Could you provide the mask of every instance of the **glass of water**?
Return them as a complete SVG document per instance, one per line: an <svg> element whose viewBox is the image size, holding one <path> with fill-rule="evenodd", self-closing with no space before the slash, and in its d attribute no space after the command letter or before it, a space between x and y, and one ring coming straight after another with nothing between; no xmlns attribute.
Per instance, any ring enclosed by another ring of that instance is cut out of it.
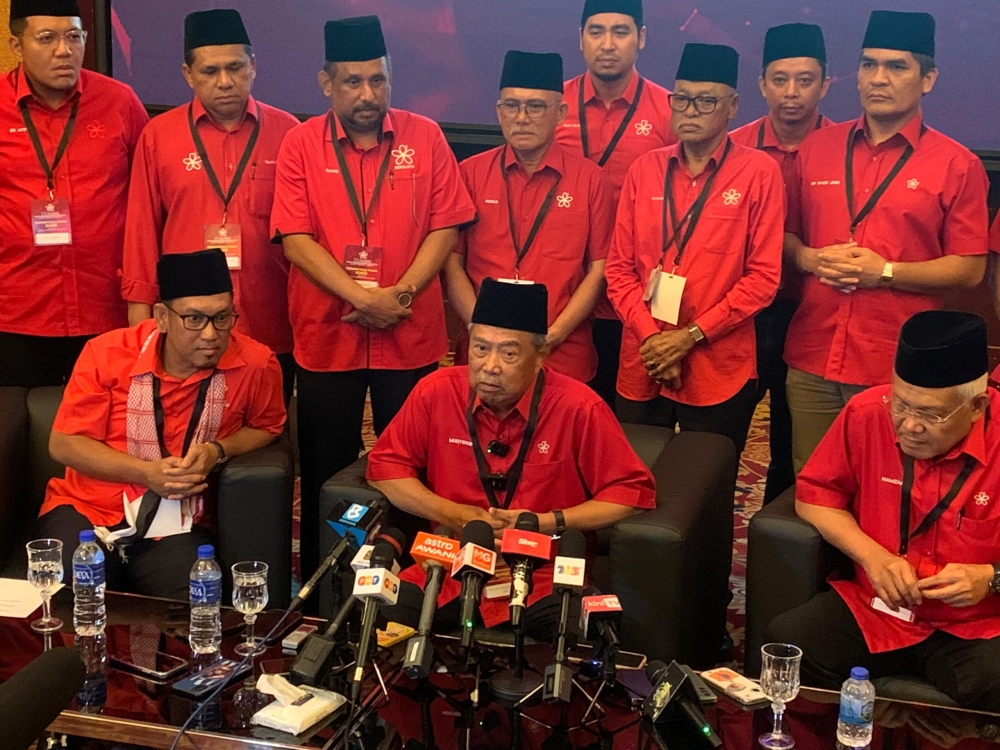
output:
<svg viewBox="0 0 1000 750"><path fill-rule="evenodd" d="M258 613L264 610L268 602L268 593L267 582L268 568L267 564L257 561L239 562L232 566L233 582L233 606L243 614L247 625L246 641L235 648L236 653L243 656L261 651L263 644L254 638L254 624Z"/></svg>
<svg viewBox="0 0 1000 750"><path fill-rule="evenodd" d="M42 600L43 617L31 623L31 628L37 632L50 633L59 630L63 625L63 621L51 615L51 597L63 580L64 570L62 559L63 543L55 539L42 539L29 542L26 546L28 559L28 571L27 578L30 584L38 589Z"/></svg>
<svg viewBox="0 0 1000 750"><path fill-rule="evenodd" d="M785 704L795 699L798 694L800 686L800 669L802 650L794 645L773 643L762 646L762 666L760 684L762 692L770 699L774 717L773 731L759 737L759 744L771 750L786 750L795 746L794 739L788 734L784 732L782 724Z"/></svg>

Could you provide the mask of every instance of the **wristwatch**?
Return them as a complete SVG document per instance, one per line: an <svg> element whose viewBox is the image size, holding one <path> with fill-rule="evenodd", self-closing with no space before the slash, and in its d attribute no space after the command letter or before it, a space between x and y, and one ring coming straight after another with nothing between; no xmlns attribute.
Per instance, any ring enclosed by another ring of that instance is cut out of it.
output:
<svg viewBox="0 0 1000 750"><path fill-rule="evenodd" d="M891 285L893 278L893 262L886 262L883 269L880 279L880 285L887 287Z"/></svg>
<svg viewBox="0 0 1000 750"><path fill-rule="evenodd" d="M696 344L704 341L706 337L699 327L695 324L692 324L687 327L688 332L694 340Z"/></svg>
<svg viewBox="0 0 1000 750"><path fill-rule="evenodd" d="M993 563L992 565L994 573L989 585L990 593L994 595L1000 595L1000 563Z"/></svg>
<svg viewBox="0 0 1000 750"><path fill-rule="evenodd" d="M220 442L216 440L214 440L209 443L217 449L218 455L217 466L224 463L229 459L224 448Z"/></svg>
<svg viewBox="0 0 1000 750"><path fill-rule="evenodd" d="M397 297L397 302L404 308L409 308L411 304L413 299L413 295L408 292L401 292Z"/></svg>
<svg viewBox="0 0 1000 750"><path fill-rule="evenodd" d="M553 510L552 512L555 523L555 535L561 535L567 528L564 515L561 510Z"/></svg>

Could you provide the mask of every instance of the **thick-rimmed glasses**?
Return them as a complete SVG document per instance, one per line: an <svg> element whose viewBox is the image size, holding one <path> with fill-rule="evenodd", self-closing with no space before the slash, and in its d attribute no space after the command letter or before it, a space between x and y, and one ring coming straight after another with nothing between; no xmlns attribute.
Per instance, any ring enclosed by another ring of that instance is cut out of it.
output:
<svg viewBox="0 0 1000 750"><path fill-rule="evenodd" d="M910 417L926 425L935 427L944 425L961 410L972 402L974 398L964 402L946 416L941 416L919 409L915 409L903 403L894 396L890 397L882 396L881 400L888 408L893 417L900 419Z"/></svg>
<svg viewBox="0 0 1000 750"><path fill-rule="evenodd" d="M169 311L181 319L185 329L192 331L203 331L210 321L216 331L227 331L232 329L240 316L233 312L224 312L211 316L199 313L191 314L181 314L176 312L168 305L164 305Z"/></svg>
<svg viewBox="0 0 1000 750"><path fill-rule="evenodd" d="M67 47L74 48L78 48L85 45L87 38L87 32L79 29L73 29L63 33L47 30L39 32L31 37L40 47L49 48L57 46L60 40L65 41Z"/></svg>
<svg viewBox="0 0 1000 750"><path fill-rule="evenodd" d="M531 100L526 102L522 102L515 100L503 100L497 102L498 109L504 118L512 120L517 118L523 108L529 118L533 120L541 119L552 105L540 100Z"/></svg>
<svg viewBox="0 0 1000 750"><path fill-rule="evenodd" d="M681 113L686 112L691 105L693 104L697 113L702 114L710 114L714 112L719 102L723 99L730 98L731 94L723 97L703 96L690 97L682 94L670 94L668 98L671 109L676 112Z"/></svg>

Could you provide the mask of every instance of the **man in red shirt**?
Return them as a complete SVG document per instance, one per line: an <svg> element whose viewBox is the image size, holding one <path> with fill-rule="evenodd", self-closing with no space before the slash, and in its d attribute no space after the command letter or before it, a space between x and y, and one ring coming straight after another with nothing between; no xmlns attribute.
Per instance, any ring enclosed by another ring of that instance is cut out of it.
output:
<svg viewBox="0 0 1000 750"><path fill-rule="evenodd" d="M642 0L586 0L581 19L580 48L589 71L566 82L564 87L567 115L556 131L557 143L574 153L581 154L602 168L610 181L617 201L628 169L636 158L650 151L677 142L670 126L669 91L641 76L636 69L636 59L646 40ZM592 385L612 409L616 409L616 389L622 333L622 324L606 296L602 294L596 306L593 337L598 359L598 369Z"/></svg>
<svg viewBox="0 0 1000 750"><path fill-rule="evenodd" d="M498 538L506 528L513 528L518 515L526 511L538 514L540 533L555 534L569 528L593 532L656 504L653 478L633 451L612 412L594 392L576 380L542 367L548 352L547 290L543 284L523 285L486 278L483 283L472 317L468 365L444 369L422 380L370 454L366 478L400 510L459 533L471 519L490 522ZM545 638L558 619L559 601L552 594L552 566L536 570L525 622L526 633ZM420 613L424 570L414 567L404 572L399 604L385 613L394 621L416 624ZM459 581L449 578L442 587L435 623L440 630L452 629L458 622ZM484 596L480 609L488 628L507 620L508 598L491 599ZM492 477L520 474L515 490L497 489ZM496 441L508 447L508 451L488 451L483 448ZM489 469L489 477L479 475L477 454ZM520 452L521 440L531 440L526 452ZM475 434L469 435L468 418L475 424Z"/></svg>
<svg viewBox="0 0 1000 750"><path fill-rule="evenodd" d="M773 159L756 150L735 144L727 136L727 124L737 113L737 53L729 47L693 44L685 46L672 99L672 127L681 142L636 159L626 177L606 269L609 297L625 324L618 381L618 417L625 421L713 432L729 436L741 453L753 413L756 387L754 316L771 302L779 285L784 207L780 172Z"/></svg>
<svg viewBox="0 0 1000 750"><path fill-rule="evenodd" d="M987 176L980 160L966 148L923 124L921 98L932 90L938 76L934 60L934 18L926 13L872 12L864 42L857 82L864 114L856 120L815 132L802 144L788 188L785 254L805 276L801 303L791 322L785 349L788 367L787 392L793 425L793 460L798 472L848 399L868 386L890 382L892 375L891 351L903 321L916 312L941 307L946 291L977 286L984 276L987 247Z"/></svg>
<svg viewBox="0 0 1000 750"><path fill-rule="evenodd" d="M873 676L912 675L926 679L962 706L1000 712L1000 505L996 496L1000 475L1000 427L995 416L1000 404L1000 393L987 387L987 334L985 321L970 313L931 311L916 314L905 323L900 334L892 384L872 387L848 402L797 478L796 512L855 562L854 579L832 581L832 589L775 619L765 639L796 644L803 649L802 680L805 685L836 689L854 666L865 666Z"/></svg>
<svg viewBox="0 0 1000 750"><path fill-rule="evenodd" d="M64 564L69 571L80 530L95 529L106 550L106 571L109 588L134 590L145 595L186 598L188 577L198 546L211 541L209 532L201 522L213 470L227 459L268 445L281 433L286 417L281 390L281 371L274 356L265 346L231 330L238 317L234 310L231 280L223 252L216 249L188 254L164 255L158 263L158 284L163 301L154 307L154 319L107 333L87 342L72 374L54 423L48 447L53 459L66 466L65 478L50 479L38 523L38 535L64 541Z"/></svg>
<svg viewBox="0 0 1000 750"><path fill-rule="evenodd" d="M126 324L126 310L118 289L130 164L139 135L149 117L130 87L82 68L87 34L82 28L77 0L12 0L10 7L11 49L20 64L0 81L0 187L0 368L0 386L63 385L88 338Z"/></svg>
<svg viewBox="0 0 1000 750"><path fill-rule="evenodd" d="M302 517L309 520L302 538L302 575L308 577L318 564L318 493L326 479L355 461L362 447L361 430L366 394L370 387L375 431L380 435L419 379L433 371L448 348L439 272L458 240L458 227L475 219L475 211L442 130L430 119L390 107L391 69L378 17L370 16L326 23L326 64L318 77L332 110L289 131L279 153L271 228L290 261L289 298L298 380L299 441L302 477Z"/></svg>
<svg viewBox="0 0 1000 750"><path fill-rule="evenodd" d="M478 221L466 229L445 267L449 301L467 326L470 322L478 291L486 277L544 283L549 293L548 366L555 371L589 383L597 371L597 357L590 329L594 306L604 291L604 265L614 221L614 205L610 186L598 166L560 146L554 141L555 131L567 108L562 99L562 61L560 55L511 51L506 54L497 111L507 144L465 160L459 167L477 210ZM456 362L465 364L467 351L456 352Z"/></svg>
<svg viewBox="0 0 1000 750"><path fill-rule="evenodd" d="M142 132L133 167L126 225L121 295L127 300L132 325L151 316L153 302L157 301L156 262L162 254L197 251L208 246L225 250L233 278L236 309L240 312L239 332L259 341L276 353L282 366L286 400L291 396L294 367L287 297L288 262L279 248L270 242L270 218L278 150L286 133L299 123L292 115L254 100L250 93L256 74L256 61L239 12L225 8L192 13L185 20L185 60L182 71L195 96L192 101L155 118Z"/></svg>
<svg viewBox="0 0 1000 750"><path fill-rule="evenodd" d="M824 37L820 27L812 24L793 23L769 28L765 37L762 73L758 82L769 109L769 114L732 132L729 137L736 143L763 151L773 157L781 169L784 181L791 174L800 144L811 132L835 123L819 114L819 104L828 91L830 80L826 73L826 53ZM787 366L783 358L787 331L801 294L801 278L797 269L784 264L781 285L773 303L755 317L758 377L756 397L757 403L770 391L770 413L769 436L770 458L764 495L765 504L778 496L794 483L792 455L791 418L786 397Z"/></svg>

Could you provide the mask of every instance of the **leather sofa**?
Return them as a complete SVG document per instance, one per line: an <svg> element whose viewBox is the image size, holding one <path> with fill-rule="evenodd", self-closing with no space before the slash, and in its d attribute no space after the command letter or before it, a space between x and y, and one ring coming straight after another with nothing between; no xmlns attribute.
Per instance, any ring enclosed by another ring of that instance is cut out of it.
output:
<svg viewBox="0 0 1000 750"><path fill-rule="evenodd" d="M262 560L269 565L269 586L270 606L286 606L291 597L292 520L292 499L294 480L294 460L287 431L276 442L262 449L233 458L225 466L218 480L218 518L220 535L216 554L225 573L233 563L245 560ZM49 434L62 396L62 388L54 387L29 389L0 386L0 552L0 570L5 577L24 577L27 565L23 545L30 540L48 479L63 475L64 467L53 460L48 453ZM232 576L224 574L223 579L228 591Z"/></svg>
<svg viewBox="0 0 1000 750"><path fill-rule="evenodd" d="M590 564L590 578L601 591L618 594L623 607L622 648L669 662L672 658L699 668L715 664L723 640L733 528L733 497L736 460L735 447L728 438L715 434L688 432L676 434L663 428L624 424L623 428L633 448L653 473L657 483L657 507L624 520L598 534L598 555ZM321 550L331 549L336 538L325 518L340 500L381 505L390 513L389 523L401 529L409 538L426 523L393 509L383 495L365 482L366 456L327 481L321 490L318 523ZM320 584L320 612L329 617L335 600L331 587L336 583L327 580Z"/></svg>

